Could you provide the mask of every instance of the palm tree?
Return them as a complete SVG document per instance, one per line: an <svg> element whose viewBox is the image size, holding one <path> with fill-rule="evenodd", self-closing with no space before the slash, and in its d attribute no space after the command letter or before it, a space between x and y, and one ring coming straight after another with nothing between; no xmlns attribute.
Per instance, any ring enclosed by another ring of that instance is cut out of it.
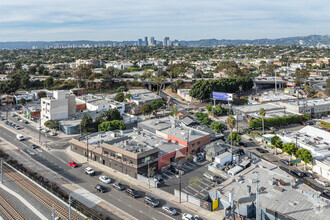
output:
<svg viewBox="0 0 330 220"><path fill-rule="evenodd" d="M262 122L263 136L264 134L264 118L266 114L266 112L264 108L260 108L259 113L259 114L262 118Z"/></svg>
<svg viewBox="0 0 330 220"><path fill-rule="evenodd" d="M235 125L236 120L233 115L229 115L227 119L226 118L226 123L228 126L231 132L230 134L231 138L231 152L233 156L233 144L232 146L233 139L233 134L232 136L233 129Z"/></svg>
<svg viewBox="0 0 330 220"><path fill-rule="evenodd" d="M159 95L159 91L164 83L166 79L164 76L157 76L159 77L154 77L154 84L156 85L157 89L157 95Z"/></svg>

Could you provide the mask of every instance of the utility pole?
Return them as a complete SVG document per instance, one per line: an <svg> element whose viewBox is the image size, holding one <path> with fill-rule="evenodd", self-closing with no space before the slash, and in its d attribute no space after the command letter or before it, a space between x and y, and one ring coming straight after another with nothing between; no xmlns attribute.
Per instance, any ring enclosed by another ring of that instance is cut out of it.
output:
<svg viewBox="0 0 330 220"><path fill-rule="evenodd" d="M147 174L149 187L150 190L150 177L149 168L150 170L149 165L149 161L151 160L148 160L148 174Z"/></svg>
<svg viewBox="0 0 330 220"><path fill-rule="evenodd" d="M87 154L87 163L89 160L89 152L88 139L88 133L86 136L87 142L86 140Z"/></svg>
<svg viewBox="0 0 330 220"><path fill-rule="evenodd" d="M3 160L1 157L1 182L3 185Z"/></svg>
<svg viewBox="0 0 330 220"><path fill-rule="evenodd" d="M69 220L71 220L71 192L69 195Z"/></svg>
<svg viewBox="0 0 330 220"><path fill-rule="evenodd" d="M181 189L182 191L181 187L182 189L181 184L181 171L179 171L179 201L181 204Z"/></svg>
<svg viewBox="0 0 330 220"><path fill-rule="evenodd" d="M275 73L275 95L277 91L277 87L276 74L276 70L274 71Z"/></svg>
<svg viewBox="0 0 330 220"><path fill-rule="evenodd" d="M55 205L53 203L52 208L52 219L55 220Z"/></svg>
<svg viewBox="0 0 330 220"><path fill-rule="evenodd" d="M40 114L39 123L39 144L41 140L41 116Z"/></svg>

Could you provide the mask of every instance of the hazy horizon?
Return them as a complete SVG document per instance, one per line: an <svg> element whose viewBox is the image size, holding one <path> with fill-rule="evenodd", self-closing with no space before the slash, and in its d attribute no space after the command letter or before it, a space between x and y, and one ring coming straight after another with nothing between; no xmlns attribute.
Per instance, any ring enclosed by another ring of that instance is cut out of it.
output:
<svg viewBox="0 0 330 220"><path fill-rule="evenodd" d="M61 0L54 1L42 0L13 0L0 3L0 42L25 41L73 41L80 40L103 41L130 41L147 36L153 36L160 41L165 35L173 39L184 40L217 39L244 39L249 40L266 38L270 39L314 35L328 35L330 27L330 4L325 0L319 0L304 2L296 0L263 1L259 0L239 0L235 1L225 0L206 0L202 1L192 0L169 1L153 0L145 0L141 2L126 0L118 2L111 0L98 0L94 1L78 0L67 1Z"/></svg>

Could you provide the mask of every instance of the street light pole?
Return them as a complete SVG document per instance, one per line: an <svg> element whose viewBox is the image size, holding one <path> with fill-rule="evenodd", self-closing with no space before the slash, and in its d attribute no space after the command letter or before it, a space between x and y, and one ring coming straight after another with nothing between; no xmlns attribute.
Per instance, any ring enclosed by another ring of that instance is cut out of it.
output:
<svg viewBox="0 0 330 220"><path fill-rule="evenodd" d="M149 188L150 190L150 179L149 166L149 161L151 160L148 160L148 176L147 174L148 180Z"/></svg>
<svg viewBox="0 0 330 220"><path fill-rule="evenodd" d="M3 185L3 160L1 157L1 182Z"/></svg>
<svg viewBox="0 0 330 220"><path fill-rule="evenodd" d="M181 184L181 171L179 171L179 201L181 204L181 189L182 191L181 187L182 189Z"/></svg>
<svg viewBox="0 0 330 220"><path fill-rule="evenodd" d="M87 139L86 143L87 149L87 163L89 160L89 152L88 139L88 133L86 137Z"/></svg>
<svg viewBox="0 0 330 220"><path fill-rule="evenodd" d="M71 192L69 195L69 220L71 220Z"/></svg>

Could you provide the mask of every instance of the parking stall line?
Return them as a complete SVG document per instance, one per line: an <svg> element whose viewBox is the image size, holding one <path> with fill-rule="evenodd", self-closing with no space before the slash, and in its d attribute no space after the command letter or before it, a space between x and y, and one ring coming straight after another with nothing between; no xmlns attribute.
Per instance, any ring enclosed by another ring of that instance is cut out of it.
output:
<svg viewBox="0 0 330 220"><path fill-rule="evenodd" d="M184 166L189 168L190 169L195 169L187 164L184 165Z"/></svg>
<svg viewBox="0 0 330 220"><path fill-rule="evenodd" d="M181 190L184 191L186 193L190 194L190 192L184 189Z"/></svg>
<svg viewBox="0 0 330 220"><path fill-rule="evenodd" d="M195 192L199 192L199 191L190 186L187 187L189 188L195 191Z"/></svg>
<svg viewBox="0 0 330 220"><path fill-rule="evenodd" d="M181 168L182 170L187 171L188 171L188 170L182 167Z"/></svg>
<svg viewBox="0 0 330 220"><path fill-rule="evenodd" d="M202 181L200 181L203 185L208 186L210 185L201 180Z"/></svg>
<svg viewBox="0 0 330 220"><path fill-rule="evenodd" d="M193 163L188 163L190 166L197 167L197 165Z"/></svg>
<svg viewBox="0 0 330 220"><path fill-rule="evenodd" d="M169 179L171 178L171 177L164 173L161 174L163 175Z"/></svg>

